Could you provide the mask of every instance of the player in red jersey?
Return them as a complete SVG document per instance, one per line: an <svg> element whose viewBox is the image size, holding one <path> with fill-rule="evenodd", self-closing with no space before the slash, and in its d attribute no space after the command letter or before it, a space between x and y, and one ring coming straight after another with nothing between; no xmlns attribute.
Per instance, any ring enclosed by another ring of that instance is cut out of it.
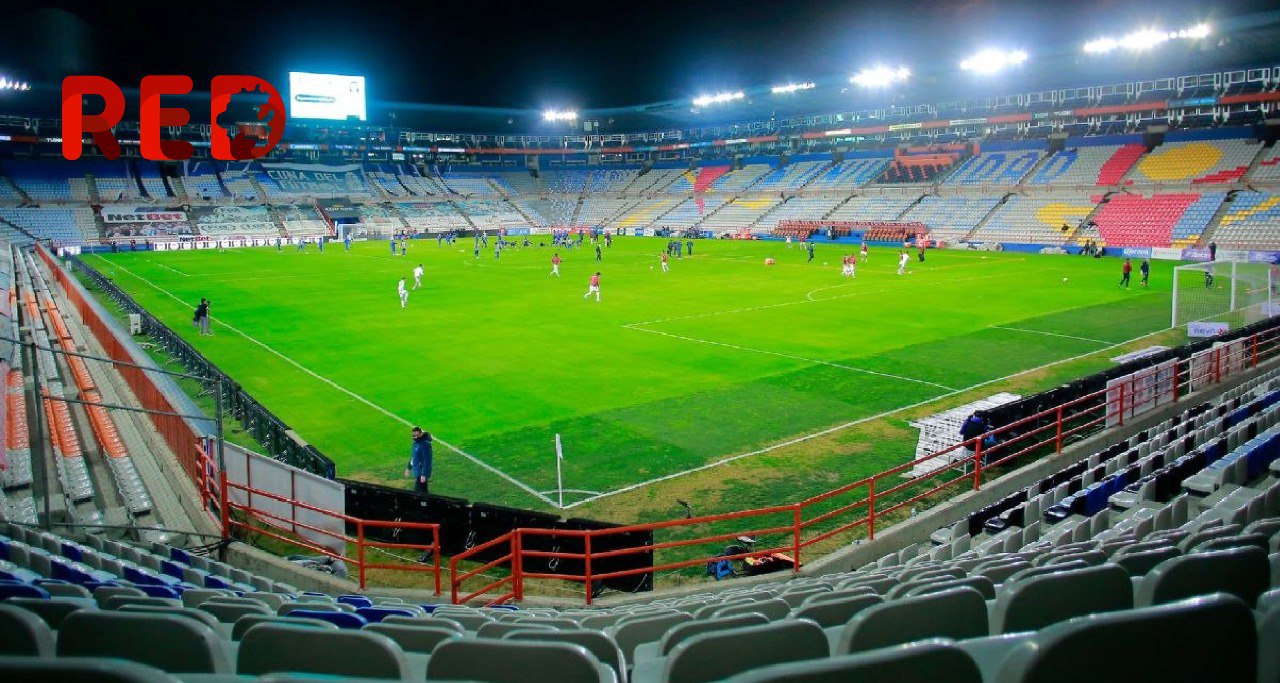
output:
<svg viewBox="0 0 1280 683"><path fill-rule="evenodd" d="M601 272L596 272L590 277L588 290L583 298L588 298L593 293L594 293L598 302L601 300L600 283Z"/></svg>

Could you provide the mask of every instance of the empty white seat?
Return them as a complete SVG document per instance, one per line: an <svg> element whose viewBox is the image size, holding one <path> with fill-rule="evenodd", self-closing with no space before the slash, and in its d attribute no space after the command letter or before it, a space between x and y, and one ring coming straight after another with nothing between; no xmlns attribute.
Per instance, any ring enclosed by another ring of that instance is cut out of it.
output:
<svg viewBox="0 0 1280 683"><path fill-rule="evenodd" d="M1244 603L1231 595L1213 595L1159 606L1081 617L1045 628L1029 642L1015 647L1003 662L995 679L997 683L1031 683L1072 680L1083 677L1091 681L1184 680L1255 681L1257 638L1252 613Z"/></svg>
<svg viewBox="0 0 1280 683"><path fill-rule="evenodd" d="M215 630L196 620L183 616L168 614L109 611L79 611L70 615L64 620L58 633L57 651L58 657L115 657L149 665L170 673L195 673L228 674L232 672L231 660L226 644Z"/></svg>
<svg viewBox="0 0 1280 683"><path fill-rule="evenodd" d="M902 683L906 681L945 681L949 683L981 683L982 677L973 660L962 650L949 641L940 638L856 654L801 662L767 666L729 679L730 683L846 683L853 681L860 683Z"/></svg>
<svg viewBox="0 0 1280 683"><path fill-rule="evenodd" d="M491 683L613 683L616 679L613 669L601 663L584 646L560 642L536 642L517 640L454 640L443 642L433 651L427 664L427 677L431 680L467 680Z"/></svg>

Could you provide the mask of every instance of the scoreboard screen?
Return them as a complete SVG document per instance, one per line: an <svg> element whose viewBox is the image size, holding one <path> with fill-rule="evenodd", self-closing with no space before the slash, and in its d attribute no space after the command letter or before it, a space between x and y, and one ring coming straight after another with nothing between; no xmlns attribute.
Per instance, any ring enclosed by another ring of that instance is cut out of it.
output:
<svg viewBox="0 0 1280 683"><path fill-rule="evenodd" d="M290 117L302 119L353 120L366 121L366 94L364 77L300 72L289 72Z"/></svg>

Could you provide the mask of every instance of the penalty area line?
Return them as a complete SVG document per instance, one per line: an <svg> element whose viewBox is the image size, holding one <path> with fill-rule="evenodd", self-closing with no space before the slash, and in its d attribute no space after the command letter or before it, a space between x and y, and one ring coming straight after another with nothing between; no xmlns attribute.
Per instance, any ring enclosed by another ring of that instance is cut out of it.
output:
<svg viewBox="0 0 1280 683"><path fill-rule="evenodd" d="M887 417L977 389L1101 353L1165 332L1172 328L1164 328L1102 348L1048 363L1005 376L992 379L914 403L848 422L752 451L724 457L697 467L643 481L565 505L563 509L568 509L656 484L714 468L746 458L770 452L837 432L862 424Z"/></svg>
<svg viewBox="0 0 1280 683"><path fill-rule="evenodd" d="M994 329L1057 337L1077 340L1106 345L1112 344L1113 342L1086 337L1045 331L1014 327L1008 326L994 325L989 328Z"/></svg>
<svg viewBox="0 0 1280 683"><path fill-rule="evenodd" d="M872 375L931 386L948 391L955 391L955 388L929 381L904 376L858 368L837 363L779 352L752 348L729 343L684 336L646 328L635 324L622 326L625 328L685 341L723 347L745 352L768 355L815 364L827 366L852 372Z"/></svg>
<svg viewBox="0 0 1280 683"><path fill-rule="evenodd" d="M384 415L407 426L413 426L413 423L360 395L313 371L261 341L243 332L232 325L211 317L213 321L245 339L259 346L292 366ZM521 481L473 455L437 437L432 436L435 442L501 478L552 507L558 507L555 502ZM123 266L114 265L165 295L186 306L191 306L179 297ZM101 256L93 255L97 258L105 261Z"/></svg>

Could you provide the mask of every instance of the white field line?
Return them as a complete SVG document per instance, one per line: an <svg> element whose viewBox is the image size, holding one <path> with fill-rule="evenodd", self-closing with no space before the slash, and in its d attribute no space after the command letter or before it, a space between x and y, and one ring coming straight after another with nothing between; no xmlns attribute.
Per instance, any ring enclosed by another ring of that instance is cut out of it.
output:
<svg viewBox="0 0 1280 683"><path fill-rule="evenodd" d="M230 325L211 316L211 320L249 341L259 346L303 372L362 403L382 414L408 427L414 424L333 381L314 372L268 345ZM549 505L555 506L554 501L516 478L449 443L433 435L435 442L478 465ZM109 264L122 270L176 301L190 307L189 303L130 270L117 264Z"/></svg>
<svg viewBox="0 0 1280 683"><path fill-rule="evenodd" d="M159 262L151 259L144 259L152 264L170 271L181 276L186 277L191 277L191 275L182 271L165 264Z"/></svg>
<svg viewBox="0 0 1280 683"><path fill-rule="evenodd" d="M989 328L995 329L1043 335L1077 340L1107 345L1113 343L1108 341L1073 335L1036 330L1007 326L994 325Z"/></svg>
<svg viewBox="0 0 1280 683"><path fill-rule="evenodd" d="M679 335L632 325L623 325L624 328L680 340L733 349L739 351L767 355L800 361L812 364L823 365L852 372L874 375L893 379L936 387L948 391L955 391L955 388L929 381L898 375L863 369L832 362L779 352L752 348L734 344Z"/></svg>
<svg viewBox="0 0 1280 683"><path fill-rule="evenodd" d="M1108 351L1164 332L1172 328L1165 328L1072 357L1055 361L1005 376L982 382L944 394L828 428L756 450L725 457L697 467L651 479L565 505L565 510L605 498L629 492L655 484L724 465L738 460L791 446L868 422L884 418L934 402L993 384L1013 379L1020 376Z"/></svg>

